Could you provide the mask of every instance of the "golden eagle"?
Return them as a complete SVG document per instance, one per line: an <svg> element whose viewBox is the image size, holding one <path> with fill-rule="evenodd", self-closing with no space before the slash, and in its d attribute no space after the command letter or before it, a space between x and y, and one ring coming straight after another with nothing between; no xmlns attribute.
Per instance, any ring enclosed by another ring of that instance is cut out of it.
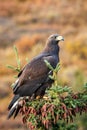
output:
<svg viewBox="0 0 87 130"><path fill-rule="evenodd" d="M37 97L38 96L43 96L47 87L51 86L51 85L53 82L53 80L49 78L49 75L53 75L52 70L49 69L46 64L45 61L46 59L54 69L59 61L59 44L58 46L59 41L63 40L65 39L61 36L57 34L52 34L47 40L46 45L44 49L39 55L34 58L27 64L25 66L18 75L18 78L14 84L13 90L14 96L8 107L9 112L10 111L8 115L8 120L13 114L15 119L20 109L21 105L20 106L20 101L24 99L23 98L27 96L33 98L33 99Z"/></svg>

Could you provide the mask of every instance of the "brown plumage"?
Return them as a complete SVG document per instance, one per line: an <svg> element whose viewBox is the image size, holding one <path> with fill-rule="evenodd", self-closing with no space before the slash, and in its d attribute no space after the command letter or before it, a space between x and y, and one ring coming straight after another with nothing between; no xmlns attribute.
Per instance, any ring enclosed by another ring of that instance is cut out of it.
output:
<svg viewBox="0 0 87 130"><path fill-rule="evenodd" d="M9 109L10 111L8 115L8 120L14 113L14 118L17 115L20 108L20 100L21 100L26 96L32 97L35 98L38 96L43 96L47 87L49 87L52 83L54 81L49 78L49 75L52 75L52 70L49 69L44 61L45 60L46 60L50 63L53 68L55 68L57 64L59 61L59 44L58 46L59 41L64 40L64 38L63 37L58 35L59 34L53 34L55 35L51 35L48 39L46 43L46 45L43 51L37 56L33 59L26 65L25 66L22 70L18 75L18 78L14 85L13 90L14 95L15 95L8 107L8 111Z"/></svg>

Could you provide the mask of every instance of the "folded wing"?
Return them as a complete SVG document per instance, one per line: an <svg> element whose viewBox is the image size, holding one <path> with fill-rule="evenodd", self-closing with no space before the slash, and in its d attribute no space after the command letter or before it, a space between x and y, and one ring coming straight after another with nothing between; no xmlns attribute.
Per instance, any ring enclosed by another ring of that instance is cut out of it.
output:
<svg viewBox="0 0 87 130"><path fill-rule="evenodd" d="M14 94L19 94L21 96L32 96L33 92L34 94L35 92L38 88L42 86L42 84L44 84L49 75L49 73L50 69L49 69L44 61L45 60L47 60L51 65L55 67L57 63L57 61L55 57L55 56L48 55L44 56L43 55L38 57L34 58L29 64L28 63L21 73L19 77L18 81L13 89L14 90Z"/></svg>

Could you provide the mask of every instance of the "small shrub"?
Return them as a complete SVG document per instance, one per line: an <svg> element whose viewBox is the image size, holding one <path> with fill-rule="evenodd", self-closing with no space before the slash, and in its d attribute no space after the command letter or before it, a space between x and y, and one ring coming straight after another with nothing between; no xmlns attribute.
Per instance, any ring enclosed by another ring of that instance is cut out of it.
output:
<svg viewBox="0 0 87 130"><path fill-rule="evenodd" d="M45 60L46 65L53 71L53 76L48 76L55 81L53 83L51 88L47 89L46 92L45 96L42 98L37 99L37 98L30 101L31 100L25 99L23 100L23 104L20 110L21 116L22 114L22 119L23 123L27 125L30 130L36 130L34 129L43 130L45 129L50 130L48 129L54 130L55 128L55 130L59 128L59 130L63 129L66 130L75 130L77 129L77 125L67 125L68 122L73 122L74 118L78 112L80 115L84 112L87 113L87 82L84 86L84 88L83 92L79 93L73 93L73 92L70 87L64 86L60 86L58 85L57 74L58 70L59 72L60 66L59 64L58 64L55 69L46 61ZM20 62L18 54L17 49L14 47L16 55L17 62L17 66L16 68L12 66L8 67L15 70L15 71L19 72L20 70ZM62 119L63 123L60 122ZM77 87L79 87L78 85Z"/></svg>

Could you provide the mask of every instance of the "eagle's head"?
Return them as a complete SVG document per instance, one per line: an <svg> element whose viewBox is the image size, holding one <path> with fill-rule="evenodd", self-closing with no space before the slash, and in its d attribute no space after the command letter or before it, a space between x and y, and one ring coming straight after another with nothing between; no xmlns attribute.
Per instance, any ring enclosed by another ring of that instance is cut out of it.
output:
<svg viewBox="0 0 87 130"><path fill-rule="evenodd" d="M54 35L50 35L48 38L48 42L51 42L55 44L59 43L59 41L64 41L64 40L63 36L56 34L52 34Z"/></svg>
<svg viewBox="0 0 87 130"><path fill-rule="evenodd" d="M54 54L58 54L59 52L59 47L58 43L61 41L65 41L64 40L63 36L56 34L52 34L54 35L50 35L47 40L46 45L44 51L46 53Z"/></svg>

